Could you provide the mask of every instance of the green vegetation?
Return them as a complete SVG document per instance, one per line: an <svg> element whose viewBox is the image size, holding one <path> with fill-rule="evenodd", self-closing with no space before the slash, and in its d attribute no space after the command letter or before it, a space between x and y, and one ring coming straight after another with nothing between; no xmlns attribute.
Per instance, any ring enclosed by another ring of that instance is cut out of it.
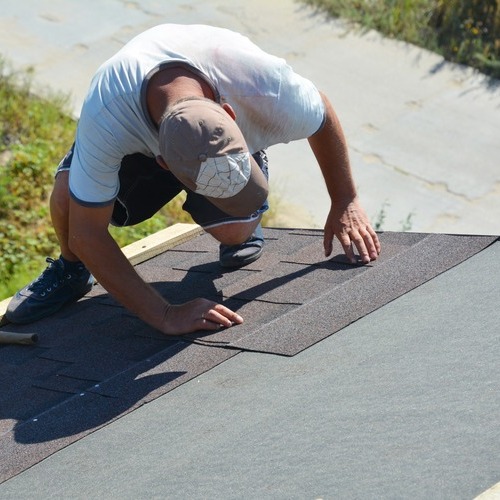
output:
<svg viewBox="0 0 500 500"><path fill-rule="evenodd" d="M495 78L500 78L500 0L302 0L308 4L313 5L334 17L342 17L361 29L374 29L387 36L406 41L433 51L443 55L447 60L471 66Z"/></svg>
<svg viewBox="0 0 500 500"><path fill-rule="evenodd" d="M388 200L385 200L382 205L372 222L375 231L384 231L384 224L386 220L388 211L390 204ZM404 232L412 230L413 222L414 212L410 212L403 220L399 221L400 225L399 231Z"/></svg>
<svg viewBox="0 0 500 500"><path fill-rule="evenodd" d="M47 199L50 189L54 167L62 156L61 155L71 142L74 131L74 123L64 112L66 104L60 97L52 96L45 100L33 98L30 93L32 76L30 72L22 74L8 73L5 63L0 63L0 217L2 223L0 230L0 297L8 295L18 285L34 273L36 265L31 258L35 255L50 255L55 247L55 235L47 223L48 215L48 206Z"/></svg>

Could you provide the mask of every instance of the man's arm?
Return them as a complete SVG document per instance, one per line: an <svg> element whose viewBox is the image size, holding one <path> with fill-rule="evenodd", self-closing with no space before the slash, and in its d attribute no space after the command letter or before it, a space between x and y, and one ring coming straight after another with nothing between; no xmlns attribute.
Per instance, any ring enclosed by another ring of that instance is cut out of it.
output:
<svg viewBox="0 0 500 500"><path fill-rule="evenodd" d="M323 127L308 139L312 150L322 171L332 204L325 226L324 235L324 247L326 256L331 255L333 237L337 236L351 262L355 263L356 259L352 246L355 245L363 262L367 263L376 259L380 252L380 244L379 240L358 200L350 165L347 144L338 118L331 104L326 96L322 94L325 107L325 121Z"/></svg>
<svg viewBox="0 0 500 500"><path fill-rule="evenodd" d="M200 298L181 305L171 305L157 292L138 275L109 233L108 226L112 212L112 206L88 208L81 205L70 199L69 236L70 250L81 259L89 270L107 291L124 306L150 325L166 334L178 335L202 329L215 330L222 326L228 327L235 323L241 323L243 318L220 304Z"/></svg>

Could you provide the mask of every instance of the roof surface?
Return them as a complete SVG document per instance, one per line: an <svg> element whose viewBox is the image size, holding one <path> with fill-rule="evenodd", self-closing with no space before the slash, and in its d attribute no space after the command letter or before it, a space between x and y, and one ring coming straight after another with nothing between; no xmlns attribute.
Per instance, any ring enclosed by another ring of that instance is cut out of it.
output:
<svg viewBox="0 0 500 500"><path fill-rule="evenodd" d="M498 284L500 280L500 244L497 237L406 233L380 233L384 253L371 266L348 265L338 245L331 260L322 256L322 231L265 228L266 250L262 258L245 268L227 273L218 266L218 246L210 236L202 234L135 266L140 273L174 303L202 296L222 301L245 317L245 324L212 334L201 333L182 337L164 337L128 313L98 286L85 298L51 318L26 326L5 325L1 331L37 333L40 341L34 346L0 346L0 463L0 498L64 496L83 497L270 498L386 496L471 498L498 481L500 431L495 417L500 409Z"/></svg>

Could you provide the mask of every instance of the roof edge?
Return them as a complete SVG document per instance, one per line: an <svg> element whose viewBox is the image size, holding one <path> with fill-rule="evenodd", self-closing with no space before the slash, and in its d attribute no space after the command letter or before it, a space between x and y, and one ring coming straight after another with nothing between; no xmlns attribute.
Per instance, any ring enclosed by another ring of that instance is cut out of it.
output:
<svg viewBox="0 0 500 500"><path fill-rule="evenodd" d="M498 500L500 497L500 482L494 485L476 497L475 498L474 500Z"/></svg>
<svg viewBox="0 0 500 500"><path fill-rule="evenodd" d="M167 250L185 242L203 233L203 229L198 224L181 223L177 223L173 225L126 246L122 248L123 253L134 266L152 258L162 253ZM5 317L6 309L12 297L8 297L0 302L0 326L9 323Z"/></svg>

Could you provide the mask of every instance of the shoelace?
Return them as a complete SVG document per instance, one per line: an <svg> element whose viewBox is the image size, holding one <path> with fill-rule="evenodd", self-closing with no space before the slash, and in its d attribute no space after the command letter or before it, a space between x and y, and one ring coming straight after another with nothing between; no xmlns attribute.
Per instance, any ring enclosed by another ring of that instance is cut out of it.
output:
<svg viewBox="0 0 500 500"><path fill-rule="evenodd" d="M28 289L43 296L59 286L65 279L71 279L71 274L65 274L63 265L60 261L47 257L45 261L49 264L39 277L29 285Z"/></svg>

